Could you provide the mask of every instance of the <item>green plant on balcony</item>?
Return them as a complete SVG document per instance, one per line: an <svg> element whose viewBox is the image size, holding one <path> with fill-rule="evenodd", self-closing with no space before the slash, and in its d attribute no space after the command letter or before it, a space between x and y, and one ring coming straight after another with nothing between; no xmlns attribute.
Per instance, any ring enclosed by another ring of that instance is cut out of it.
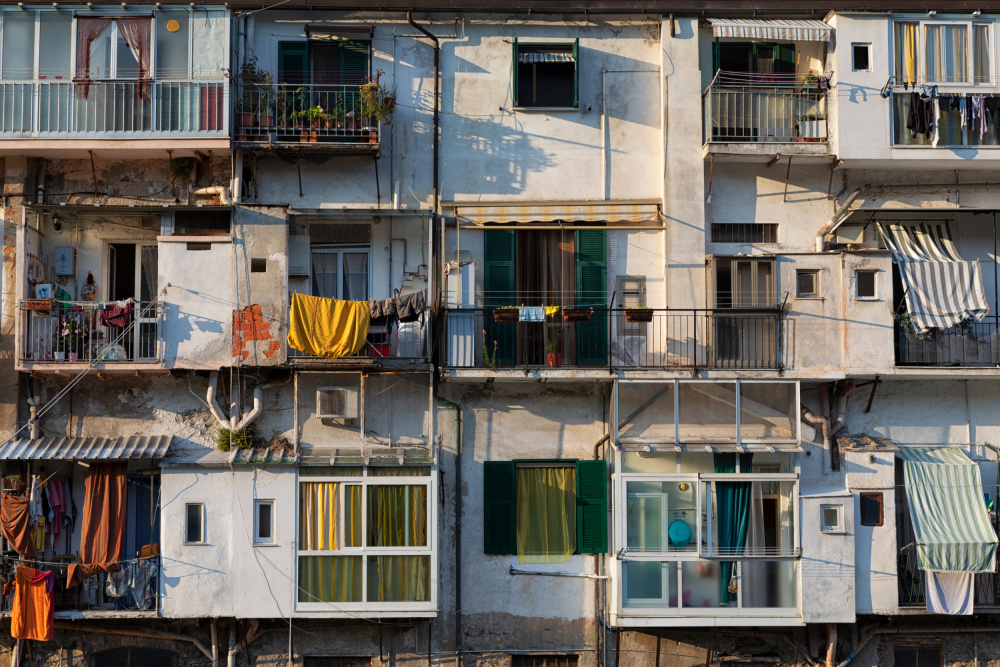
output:
<svg viewBox="0 0 1000 667"><path fill-rule="evenodd" d="M240 430L232 430L224 428L220 428L217 435L216 442L219 451L228 452L235 446L240 449L249 449L256 445L260 439L259 433L255 424L251 424Z"/></svg>
<svg viewBox="0 0 1000 667"><path fill-rule="evenodd" d="M493 340L493 348L491 352L487 344L486 331L484 328L482 332L483 338L483 358L485 367L491 370L496 370L499 364L499 359L498 340Z"/></svg>
<svg viewBox="0 0 1000 667"><path fill-rule="evenodd" d="M908 340L925 340L931 337L929 332L918 332L912 320L910 313L905 311L892 311L892 317Z"/></svg>
<svg viewBox="0 0 1000 667"><path fill-rule="evenodd" d="M271 105L274 95L271 87L272 81L270 73L258 67L256 55L242 65L239 72L240 92L238 103L240 117L239 122L241 127L251 127L256 125L259 115L263 125L269 125L271 121Z"/></svg>
<svg viewBox="0 0 1000 667"><path fill-rule="evenodd" d="M171 169L174 177L179 178L185 185L189 183L198 159L191 157L183 157L181 158L176 158L171 161Z"/></svg>
<svg viewBox="0 0 1000 667"><path fill-rule="evenodd" d="M366 83L361 86L361 112L364 117L374 119L383 124L387 125L391 124L393 114L395 110L396 94L396 87L388 88L381 83L381 79L384 74L383 70L377 70L374 77L369 77Z"/></svg>
<svg viewBox="0 0 1000 667"><path fill-rule="evenodd" d="M322 121L330 117L321 106L316 105L293 113L291 117L302 120L306 126L318 127Z"/></svg>

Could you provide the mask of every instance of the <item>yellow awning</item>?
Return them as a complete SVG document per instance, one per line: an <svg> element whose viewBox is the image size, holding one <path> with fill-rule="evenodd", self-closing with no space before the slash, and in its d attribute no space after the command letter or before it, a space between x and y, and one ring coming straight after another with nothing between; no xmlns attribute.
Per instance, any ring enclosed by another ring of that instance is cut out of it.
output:
<svg viewBox="0 0 1000 667"><path fill-rule="evenodd" d="M658 204L646 203L602 203L511 205L456 205L456 216L460 222L476 224L501 223L591 222L598 223L649 223L660 224Z"/></svg>

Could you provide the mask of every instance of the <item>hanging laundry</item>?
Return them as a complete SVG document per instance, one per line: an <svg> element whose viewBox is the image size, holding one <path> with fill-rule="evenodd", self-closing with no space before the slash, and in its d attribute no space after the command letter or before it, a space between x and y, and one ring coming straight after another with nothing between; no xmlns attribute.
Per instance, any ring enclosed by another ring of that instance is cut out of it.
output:
<svg viewBox="0 0 1000 667"><path fill-rule="evenodd" d="M133 306L132 302L116 302L118 303L108 304L101 309L99 317L99 322L101 326L112 328L124 328L129 326L132 322Z"/></svg>
<svg viewBox="0 0 1000 667"><path fill-rule="evenodd" d="M968 107L966 95L962 94L959 99L959 104L960 124L963 129L968 126Z"/></svg>
<svg viewBox="0 0 1000 667"><path fill-rule="evenodd" d="M42 572L19 564L17 568L14 600L12 605L11 634L13 638L41 641L51 641L54 635L54 578L52 572Z"/></svg>
<svg viewBox="0 0 1000 667"><path fill-rule="evenodd" d="M416 322L426 309L426 302L424 293L422 291L400 296L394 297L398 320L402 323Z"/></svg>
<svg viewBox="0 0 1000 667"><path fill-rule="evenodd" d="M46 518L43 516L38 518L35 526L32 530L32 539L35 550L39 553L44 553L45 548Z"/></svg>
<svg viewBox="0 0 1000 667"><path fill-rule="evenodd" d="M130 563L121 563L118 569L107 574L106 591L107 595L112 598L120 598L125 596L129 591L131 580Z"/></svg>
<svg viewBox="0 0 1000 667"><path fill-rule="evenodd" d="M30 503L29 508L29 513L32 525L37 524L38 518L42 516L41 491L39 487L39 478L33 475L30 480L30 484L29 499Z"/></svg>
<svg viewBox="0 0 1000 667"><path fill-rule="evenodd" d="M47 525L54 537L59 538L65 512L65 502L63 480L59 478L54 478L48 482L47 489L49 498L50 508Z"/></svg>
<svg viewBox="0 0 1000 667"><path fill-rule="evenodd" d="M374 320L387 317L392 317L396 315L396 309L394 300L390 298L369 301L370 313L370 319Z"/></svg>
<svg viewBox="0 0 1000 667"><path fill-rule="evenodd" d="M955 615L973 615L974 586L975 572L940 572L924 570L926 608L928 612Z"/></svg>
<svg viewBox="0 0 1000 667"><path fill-rule="evenodd" d="M545 314L546 318L554 317L559 313L560 307L558 306L544 306Z"/></svg>
<svg viewBox="0 0 1000 667"><path fill-rule="evenodd" d="M519 310L519 320L523 322L540 322L544 321L545 312L544 311L544 307L522 306Z"/></svg>
<svg viewBox="0 0 1000 667"><path fill-rule="evenodd" d="M911 131L911 137L916 137L917 134L932 135L934 130L934 121L933 100L929 99L923 100L918 92L914 92L910 94L910 108L908 113L906 127Z"/></svg>
<svg viewBox="0 0 1000 667"><path fill-rule="evenodd" d="M971 117L972 121L971 128L974 131L978 127L980 134L980 140L981 142L986 130L986 121L982 95L974 95L969 97L969 104L971 108Z"/></svg>
<svg viewBox="0 0 1000 667"><path fill-rule="evenodd" d="M931 140L932 146L936 148L939 142L940 130L940 105L938 99L932 100L934 120L933 129L931 136Z"/></svg>
<svg viewBox="0 0 1000 667"><path fill-rule="evenodd" d="M85 486L85 500L79 552L79 563L69 564L67 588L75 586L100 571L114 571L121 560L124 539L125 521L127 463L93 463L87 470Z"/></svg>
<svg viewBox="0 0 1000 667"><path fill-rule="evenodd" d="M1000 96L991 95L987 98L986 96L984 104L986 109L987 116L995 116L1000 110Z"/></svg>
<svg viewBox="0 0 1000 667"><path fill-rule="evenodd" d="M0 529L12 548L20 555L26 558L35 558L35 553L31 534L29 510L29 501L25 496L8 493L3 493L0 503Z"/></svg>
<svg viewBox="0 0 1000 667"><path fill-rule="evenodd" d="M137 607L144 610L149 609L155 599L155 595L150 584L157 571L157 566L153 560L141 560L133 563L130 586L133 598Z"/></svg>
<svg viewBox="0 0 1000 667"><path fill-rule="evenodd" d="M370 323L370 306L368 301L342 301L293 293L290 307L288 345L307 354L329 358L339 358L353 355L360 351L366 342Z"/></svg>

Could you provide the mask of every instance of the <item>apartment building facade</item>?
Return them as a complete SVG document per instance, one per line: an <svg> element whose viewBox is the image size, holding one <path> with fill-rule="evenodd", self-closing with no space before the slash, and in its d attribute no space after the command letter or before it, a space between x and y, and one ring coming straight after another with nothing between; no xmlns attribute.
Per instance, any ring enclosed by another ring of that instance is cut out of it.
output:
<svg viewBox="0 0 1000 667"><path fill-rule="evenodd" d="M24 664L130 664L461 665L940 664L996 658L995 498L1000 495L992 391L998 356L993 163L999 5L952 15L902 3L761 8L753 17L719 6L669 3L581 13L481 6L410 12L336 6L6 5L0 7L0 150L4 159L3 493L44 481L47 510L32 513L28 540L4 520L6 581L23 565L54 573L54 640L13 644ZM353 323L304 303L415 303L413 315ZM327 325L351 331L351 354L302 345ZM68 586L78 563L97 573Z"/></svg>

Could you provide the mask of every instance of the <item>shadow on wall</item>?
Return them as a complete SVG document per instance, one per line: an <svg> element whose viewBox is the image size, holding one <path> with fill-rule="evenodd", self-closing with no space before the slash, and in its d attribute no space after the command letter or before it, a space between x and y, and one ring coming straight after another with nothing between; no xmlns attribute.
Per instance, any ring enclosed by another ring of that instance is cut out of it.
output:
<svg viewBox="0 0 1000 667"><path fill-rule="evenodd" d="M176 362L180 353L181 343L191 342L197 338L204 338L207 344L215 341L222 346L216 358L223 359L226 341L222 339L224 324L221 319L210 319L200 315L183 311L180 304L164 302L162 320L165 325L164 346L164 362ZM232 306L229 302L195 290L184 289L187 294L211 301L218 301L219 312L231 317ZM215 359L206 358L205 361L214 361Z"/></svg>

